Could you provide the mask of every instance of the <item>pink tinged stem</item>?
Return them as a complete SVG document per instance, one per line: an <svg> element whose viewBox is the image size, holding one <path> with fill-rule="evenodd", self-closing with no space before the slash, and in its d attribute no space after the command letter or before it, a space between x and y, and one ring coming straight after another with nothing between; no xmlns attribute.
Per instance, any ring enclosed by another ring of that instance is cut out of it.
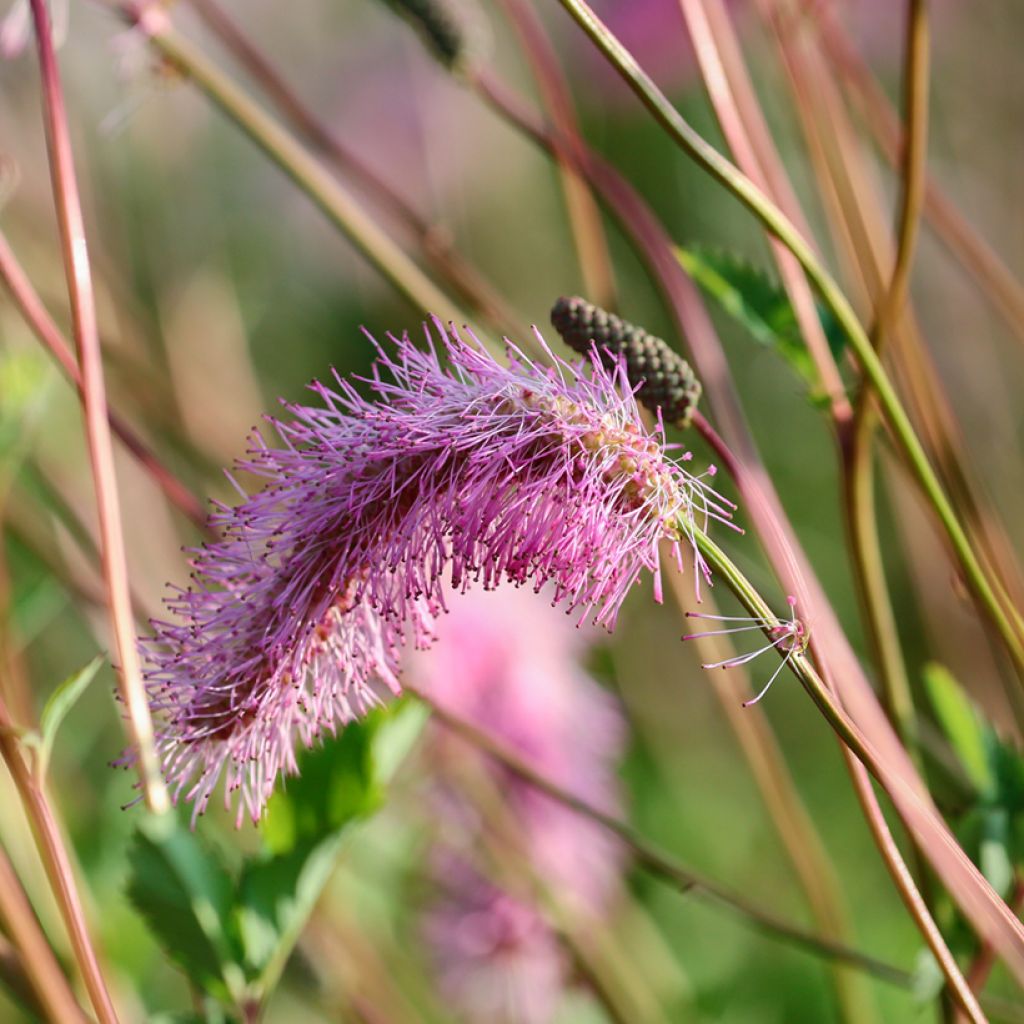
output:
<svg viewBox="0 0 1024 1024"><path fill-rule="evenodd" d="M153 729L136 650L125 553L105 393L97 320L81 206L74 168L63 95L45 0L31 0L38 50L51 177L63 252L74 334L82 378L82 399L100 526L103 565L111 620L120 664L119 685L127 710L128 728L139 753L140 779L148 808L157 813L165 811L170 807L154 749Z"/></svg>
<svg viewBox="0 0 1024 1024"><path fill-rule="evenodd" d="M103 977L89 931L70 860L55 816L45 793L27 765L18 744L10 715L5 704L0 699L0 754L5 762L17 789L27 817L32 827L41 859L57 904L65 924L82 977L100 1024L118 1024L118 1019Z"/></svg>

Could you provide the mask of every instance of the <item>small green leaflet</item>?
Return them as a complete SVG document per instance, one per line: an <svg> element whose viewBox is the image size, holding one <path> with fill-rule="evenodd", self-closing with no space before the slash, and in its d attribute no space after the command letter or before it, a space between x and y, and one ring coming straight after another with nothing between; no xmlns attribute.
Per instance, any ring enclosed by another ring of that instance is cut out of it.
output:
<svg viewBox="0 0 1024 1024"><path fill-rule="evenodd" d="M745 328L754 339L764 346L778 351L810 387L817 388L817 380L814 365L804 343L795 312L784 289L766 273L734 254L697 245L686 247L675 247L675 255L686 272L710 298ZM845 338L828 311L819 308L819 316L833 354L838 361L845 345Z"/></svg>
<svg viewBox="0 0 1024 1024"><path fill-rule="evenodd" d="M36 770L40 779L45 778L48 768L57 732L64 719L85 691L103 663L105 655L98 655L81 669L64 680L49 697L41 713L39 730L25 733L22 738L26 745L36 750Z"/></svg>
<svg viewBox="0 0 1024 1024"><path fill-rule="evenodd" d="M973 784L981 795L989 795L995 790L995 782L987 754L982 722L959 684L949 671L942 665L933 662L925 665L922 671L925 686L938 721Z"/></svg>
<svg viewBox="0 0 1024 1024"><path fill-rule="evenodd" d="M272 799L262 826L263 851L232 867L224 863L213 849L169 814L158 820L147 819L138 829L130 857L129 896L163 946L199 990L220 1003L233 1016L246 1004L261 1004L273 990L301 932L335 866L353 825L371 814L384 802L384 787L419 736L427 716L420 705L398 702L346 727L337 738L300 756L300 774L285 781Z"/></svg>

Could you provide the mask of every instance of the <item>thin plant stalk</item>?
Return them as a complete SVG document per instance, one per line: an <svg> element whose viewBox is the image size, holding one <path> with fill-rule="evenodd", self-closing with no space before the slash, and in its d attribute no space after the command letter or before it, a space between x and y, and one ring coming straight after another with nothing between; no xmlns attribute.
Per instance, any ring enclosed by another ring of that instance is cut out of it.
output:
<svg viewBox="0 0 1024 1024"><path fill-rule="evenodd" d="M21 314L37 338L58 363L66 375L75 385L81 395L83 391L82 375L72 351L28 278L6 239L0 231L0 277L7 286ZM110 428L140 465L152 478L168 500L200 530L206 530L206 513L202 503L157 457L124 419L115 411L108 407L107 411Z"/></svg>
<svg viewBox="0 0 1024 1024"><path fill-rule="evenodd" d="M849 922L835 870L813 821L800 797L783 755L761 707L742 705L752 694L747 673L740 667L726 673L710 672L712 690L750 768L751 774L821 932L827 938L844 943L848 942ZM873 1017L869 996L857 979L843 964L837 962L831 965L830 975L838 1004L845 1020L862 1022ZM735 657L735 650L725 636L697 636L692 640L702 663L721 663ZM691 583L680 574L672 572L669 577L670 588L682 614L697 610ZM715 614L716 606L711 594L704 594L699 609L706 614Z"/></svg>
<svg viewBox="0 0 1024 1024"><path fill-rule="evenodd" d="M980 995L996 960L994 951L989 944L982 942L979 947L968 968L966 976L968 983L974 992ZM1024 881L1018 874L1008 901L1009 905L1014 912L1019 914L1024 904ZM964 1018L957 1017L957 1024Z"/></svg>
<svg viewBox="0 0 1024 1024"><path fill-rule="evenodd" d="M534 788L606 829L623 842L632 857L640 867L683 892L692 892L729 908L760 929L808 950L816 955L846 963L892 984L903 984L904 974L899 969L831 940L806 931L779 918L743 897L737 896L718 883L704 877L640 837L630 826L571 793L536 770L499 740L441 707L422 691L406 682L403 688L429 707L433 717L449 729L502 764Z"/></svg>
<svg viewBox="0 0 1024 1024"><path fill-rule="evenodd" d="M31 0L43 93L44 116L53 189L82 383L82 401L100 525L102 559L111 619L119 662L118 681L126 709L130 735L138 754L138 771L147 806L156 814L168 810L169 803L154 748L153 727L142 678L133 625L127 567L106 399L99 337L89 259L61 83L45 0Z"/></svg>
<svg viewBox="0 0 1024 1024"><path fill-rule="evenodd" d="M686 338L710 400L729 434L730 448L721 444L721 460L735 480L770 561L786 590L795 594L816 624L810 640L828 683L843 683L843 701L881 750L889 769L901 778L905 786L894 788L900 813L956 899L978 928L993 940L1019 977L1024 977L1024 933L978 871L950 837L902 745L891 728L792 529L746 425L720 343L692 282L683 274L664 229L632 187L606 163L588 152L584 168L601 197L611 208L661 288L682 335ZM493 77L478 69L470 81L485 102L541 146L553 146L543 126ZM914 791L913 800L904 788Z"/></svg>
<svg viewBox="0 0 1024 1024"><path fill-rule="evenodd" d="M1024 682L1024 633L1014 614L1008 611L974 550L869 339L847 298L808 244L781 210L746 176L704 140L677 111L629 53L583 0L559 0L647 107L674 142L751 211L764 227L790 249L844 332L866 376L872 381L886 421L930 504L934 508L967 581L996 628Z"/></svg>
<svg viewBox="0 0 1024 1024"><path fill-rule="evenodd" d="M743 172L780 206L793 195L792 189L776 192L755 148L723 61L723 57L712 30L705 0L678 0L716 118L730 149ZM851 410L843 382L823 328L812 291L802 270L793 255L782 242L772 237L770 242L783 284L792 303L804 340L818 373L818 383L829 400L833 421L844 426L850 417ZM787 213L792 218L792 207Z"/></svg>
<svg viewBox="0 0 1024 1024"><path fill-rule="evenodd" d="M286 174L308 195L327 217L413 306L420 315L428 312L461 322L467 319L461 310L377 224L350 193L331 175L315 157L192 43L176 31L162 8L151 2L117 4L116 9L123 18L146 34L150 43L171 65L192 82Z"/></svg>
<svg viewBox="0 0 1024 1024"><path fill-rule="evenodd" d="M311 146L360 187L381 210L413 235L433 268L467 304L492 326L519 334L519 319L489 282L452 247L443 228L433 224L404 197L377 173L375 169L333 132L329 130L289 84L268 57L242 30L215 0L189 0L190 5L209 29L251 77L278 111Z"/></svg>
<svg viewBox="0 0 1024 1024"><path fill-rule="evenodd" d="M936 235L987 296L1020 341L1024 341L1024 287L1008 266L959 210L933 178L925 178L924 215ZM868 65L849 39L829 4L812 3L803 5L803 12L816 25L822 45L853 103L859 108L863 125L872 134L879 149L891 165L899 167L902 157L903 127L897 112Z"/></svg>
<svg viewBox="0 0 1024 1024"><path fill-rule="evenodd" d="M613 268L599 209L585 178L577 169L579 160L558 152L555 157L586 295L600 307L614 308L616 288ZM519 39L521 47L535 78L542 105L558 135L578 152L581 142L570 92L551 44L530 0L500 0L500 5Z"/></svg>
<svg viewBox="0 0 1024 1024"><path fill-rule="evenodd" d="M864 800L864 811L890 868L900 870L897 886L913 918L935 958L946 980L951 996L971 1021L977 1023L986 1021L974 995L957 965L901 857L876 801ZM874 776L900 807L904 798L919 801L921 796L909 787L903 777L890 771L871 744L844 712L830 689L819 675L805 653L794 650L786 655L786 663L839 737L866 770ZM764 627L766 638L774 640L771 629L777 621L766 602L720 548L704 532L694 530L695 543L711 567L752 615L770 623ZM870 782L864 770L855 767L856 792L863 798L870 791ZM961 857L967 857L947 832L942 841L953 844Z"/></svg>
<svg viewBox="0 0 1024 1024"><path fill-rule="evenodd" d="M0 699L0 753L14 781L34 834L42 862L67 931L83 981L100 1024L117 1024L118 1018L100 967L86 921L71 863L55 816L41 785L27 764L20 748L15 726L4 702Z"/></svg>
<svg viewBox="0 0 1024 1024"><path fill-rule="evenodd" d="M847 500L843 502L851 543L851 549L866 622L882 680L885 701L894 725L909 751L916 756L917 746L916 714L884 571L875 504L872 444L877 421L870 380L864 380L857 402L843 469ZM871 335L871 344L880 355L907 303L910 277L923 204L927 162L929 70L929 26L926 0L910 0L908 9L904 75L905 119L907 130L903 159L895 261L888 286L880 299Z"/></svg>
<svg viewBox="0 0 1024 1024"><path fill-rule="evenodd" d="M853 269L863 282L865 301L879 305L892 273L885 267L889 260L879 242L887 233L874 187L841 104L830 70L812 49L789 36L777 3L761 0L761 12L775 33L824 196L834 199L834 220L853 255ZM936 374L925 356L908 302L902 314L893 319L893 364L945 479L965 517L965 524L1011 616L1020 621L1013 601L1008 598L1004 588L1017 581L1016 558L998 524L983 512L977 497L983 491L969 480L963 456L955 454L962 444L958 439L956 425ZM1009 681L1005 685L1007 704L1021 724L1024 714L1016 685Z"/></svg>
<svg viewBox="0 0 1024 1024"><path fill-rule="evenodd" d="M21 967L31 985L31 991L48 1018L60 1024L85 1024L87 1017L79 1006L33 911L30 903L5 852L0 847L0 921L18 953Z"/></svg>

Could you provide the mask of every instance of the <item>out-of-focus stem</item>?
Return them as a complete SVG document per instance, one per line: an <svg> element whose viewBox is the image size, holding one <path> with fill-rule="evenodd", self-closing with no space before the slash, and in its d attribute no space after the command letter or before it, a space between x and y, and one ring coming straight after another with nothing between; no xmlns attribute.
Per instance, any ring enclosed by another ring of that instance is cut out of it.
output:
<svg viewBox="0 0 1024 1024"><path fill-rule="evenodd" d="M38 339L51 354L82 395L83 391L82 375L72 351L32 285L5 238L0 231L0 276L10 291L23 317ZM201 530L206 531L206 513L202 504L195 496L157 457L119 414L108 407L107 412L109 424L113 432L154 481L170 502Z"/></svg>
<svg viewBox="0 0 1024 1024"><path fill-rule="evenodd" d="M1024 684L1024 631L1018 627L1017 617L1005 607L968 538L865 331L841 289L785 214L747 177L703 139L676 110L629 53L583 0L559 0L640 98L674 142L751 211L768 231L781 240L797 259L847 337L854 354L875 389L889 427L928 500L936 512L967 581L1001 637Z"/></svg>
<svg viewBox="0 0 1024 1024"><path fill-rule="evenodd" d="M893 984L903 985L906 975L899 969L828 939L807 932L786 922L742 897L733 894L717 883L700 875L640 837L630 826L569 792L537 771L503 743L469 723L445 710L422 691L405 682L403 688L429 706L434 717L448 728L504 765L529 784L558 802L600 825L619 838L639 865L683 892L692 891L734 911L757 927L819 955L846 963Z"/></svg>
<svg viewBox="0 0 1024 1024"><path fill-rule="evenodd" d="M19 747L14 724L4 703L0 699L0 752L14 781L35 836L41 859L70 938L72 947L93 1007L101 1024L117 1024L118 1019L99 965L89 932L70 861L57 822L45 793L26 763Z"/></svg>
<svg viewBox="0 0 1024 1024"><path fill-rule="evenodd" d="M78 1004L43 932L13 868L4 851L0 847L0 917L5 933L9 935L20 956L20 964L31 985L30 991L49 1019L60 1024L85 1024L87 1018Z"/></svg>
<svg viewBox="0 0 1024 1024"><path fill-rule="evenodd" d="M875 506L872 443L877 422L870 380L864 379L857 401L843 469L847 498L844 502L855 570L869 634L880 671L886 705L896 730L912 755L917 751L916 714L886 580ZM909 0L904 69L905 122L907 131L903 155L896 255L888 287L880 298L871 335L871 344L880 355L905 306L923 202L927 157L929 70L929 26L926 0Z"/></svg>
<svg viewBox="0 0 1024 1024"><path fill-rule="evenodd" d="M966 975L967 981L973 991L980 994L995 963L996 955L990 944L982 942L969 967ZM1013 911L1019 914L1024 903L1024 881L1018 873L1008 904ZM958 1017L957 1024L964 1018Z"/></svg>
<svg viewBox="0 0 1024 1024"><path fill-rule="evenodd" d="M924 214L934 231L1000 311L1020 341L1024 341L1024 287L990 245L963 216L934 180L925 177ZM901 163L903 131L898 115L866 63L849 40L828 3L807 3L803 12L817 24L822 44L828 54L832 67L838 70L848 93L861 112L863 125L871 132L886 159L895 167Z"/></svg>
<svg viewBox="0 0 1024 1024"><path fill-rule="evenodd" d="M734 92L724 66L723 53L712 30L708 7L722 0L679 0L680 5L715 114L730 149L742 171L782 208L788 198L794 201L786 213L795 223L800 216L791 188L774 189L746 127L746 119L740 109L739 97L751 98L754 94ZM817 369L820 384L829 400L834 421L841 425L848 421L851 411L842 380L819 317L813 293L804 274L792 253L778 239L770 238L771 247L785 288L790 298L807 347ZM747 118L760 116L758 110L747 110Z"/></svg>
<svg viewBox="0 0 1024 1024"><path fill-rule="evenodd" d="M599 209L585 179L576 168L579 161L559 152L555 155L586 294L598 306L610 309L615 307L615 285L613 269ZM520 40L521 46L535 77L542 103L557 133L578 153L581 143L569 90L547 35L529 0L501 0L501 5Z"/></svg>
<svg viewBox="0 0 1024 1024"><path fill-rule="evenodd" d="M168 17L158 5L145 1L141 3L120 3L115 7L122 17L147 35L152 46L174 67L189 79L309 196L330 220L420 313L433 313L445 319L467 320L465 315L376 223L350 194L317 160L194 45L174 29Z"/></svg>
<svg viewBox="0 0 1024 1024"><path fill-rule="evenodd" d="M900 796L920 799L901 776L891 772L867 739L847 716L804 652L794 651L787 655L787 664L836 733L864 768L853 766L857 795L862 798L864 811L903 900L944 975L952 997L972 1022L983 1024L985 1017L908 871L871 791L871 785L864 769L871 772L887 792L896 799ZM767 639L776 640L771 627L779 623L770 608L741 572L712 540L697 528L692 528L695 542L712 568L753 616L765 621L764 632Z"/></svg>
<svg viewBox="0 0 1024 1024"><path fill-rule="evenodd" d="M82 401L100 525L102 559L111 619L119 662L118 678L132 741L137 751L139 775L147 806L155 813L167 811L169 804L154 746L153 729L135 641L126 559L106 400L100 344L86 239L61 85L45 0L31 0L41 76L50 169L82 383Z"/></svg>
<svg viewBox="0 0 1024 1024"><path fill-rule="evenodd" d="M432 224L365 161L324 125L285 80L274 65L214 0L188 0L206 25L259 86L278 110L308 142L342 173L348 175L383 211L405 227L418 241L425 256L438 274L444 278L466 303L494 327L518 333L518 318L492 286L447 241L444 230Z"/></svg>

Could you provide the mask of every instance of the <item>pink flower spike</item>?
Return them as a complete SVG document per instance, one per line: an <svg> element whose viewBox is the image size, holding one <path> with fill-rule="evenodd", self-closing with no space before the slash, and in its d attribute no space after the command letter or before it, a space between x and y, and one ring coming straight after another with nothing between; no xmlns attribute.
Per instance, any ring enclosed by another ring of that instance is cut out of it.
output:
<svg viewBox="0 0 1024 1024"><path fill-rule="evenodd" d="M663 432L646 430L622 365L608 368L598 358L540 366L509 342L507 366L496 361L468 331L469 341L436 320L422 350L404 336L376 346L378 358L367 378L311 384L318 405L284 404L286 417L268 420L279 441L274 446L256 433L239 471L263 481L262 489L240 487L236 506L218 506L211 520L221 539L189 552L193 575L190 587L171 591L167 620L153 623L154 636L143 640L148 695L157 726L157 748L172 795L202 813L220 782L228 805L257 820L279 777L296 772L296 743L311 745L399 690L402 649L432 645L436 619L447 611L444 593L509 584L551 588L553 602L611 630L624 598L645 573L660 577L660 544L667 539L678 565L683 546L693 547L696 574L710 583L710 570L696 546L695 529L729 520L731 504L665 454Z"/></svg>

